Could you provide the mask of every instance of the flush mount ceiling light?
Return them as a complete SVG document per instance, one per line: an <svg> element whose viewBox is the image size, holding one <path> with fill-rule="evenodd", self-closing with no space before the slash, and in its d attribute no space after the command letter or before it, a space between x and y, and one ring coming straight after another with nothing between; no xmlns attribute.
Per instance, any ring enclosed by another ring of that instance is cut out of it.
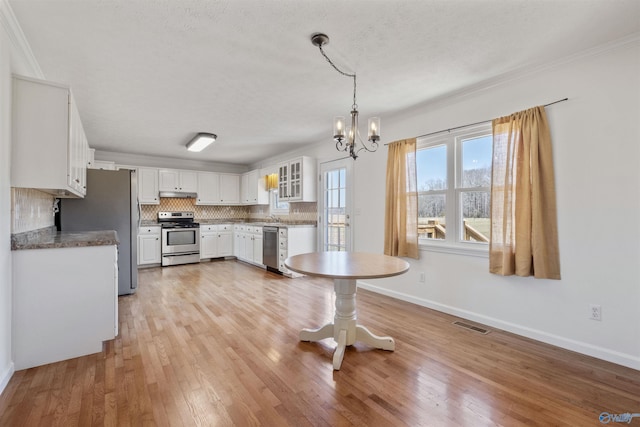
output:
<svg viewBox="0 0 640 427"><path fill-rule="evenodd" d="M353 79L353 102L351 112L351 123L345 137L346 122L344 116L334 117L334 132L333 133L337 151L346 151L354 160L358 157L358 153L363 150L370 152L375 152L378 147L378 142L380 139L380 119L377 117L370 118L368 122L368 138L369 146L361 138L358 129L358 114L356 98L356 73L348 74L339 69L324 52L323 45L329 44L329 39L327 35L320 33L316 33L311 36L311 43L318 47L322 55L333 68L342 75ZM359 148L356 148L357 141L359 141Z"/></svg>
<svg viewBox="0 0 640 427"><path fill-rule="evenodd" d="M187 150L194 152L199 152L215 141L217 137L217 135L210 133L198 133L187 145Z"/></svg>

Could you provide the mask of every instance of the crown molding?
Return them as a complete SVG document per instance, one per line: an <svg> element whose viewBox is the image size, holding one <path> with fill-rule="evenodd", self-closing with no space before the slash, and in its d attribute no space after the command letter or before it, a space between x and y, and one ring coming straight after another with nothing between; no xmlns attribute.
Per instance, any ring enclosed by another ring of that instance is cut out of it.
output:
<svg viewBox="0 0 640 427"><path fill-rule="evenodd" d="M36 78L44 79L44 75L17 20L9 3L8 0L0 0L0 23L10 43L12 62L12 72Z"/></svg>

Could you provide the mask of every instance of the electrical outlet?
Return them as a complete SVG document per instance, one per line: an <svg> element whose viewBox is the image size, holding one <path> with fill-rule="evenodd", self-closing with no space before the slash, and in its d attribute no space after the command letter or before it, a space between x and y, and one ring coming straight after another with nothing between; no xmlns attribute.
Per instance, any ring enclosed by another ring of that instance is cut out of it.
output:
<svg viewBox="0 0 640 427"><path fill-rule="evenodd" d="M589 309L590 316L588 317L592 320L601 321L602 319L601 305L590 304Z"/></svg>
<svg viewBox="0 0 640 427"><path fill-rule="evenodd" d="M420 272L419 277L419 283L425 283L426 281L426 276L424 272Z"/></svg>

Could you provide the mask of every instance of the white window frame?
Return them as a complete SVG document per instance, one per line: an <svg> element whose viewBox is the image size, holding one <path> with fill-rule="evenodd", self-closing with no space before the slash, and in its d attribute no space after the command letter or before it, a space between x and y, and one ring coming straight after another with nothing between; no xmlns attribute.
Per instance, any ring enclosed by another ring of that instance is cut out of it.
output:
<svg viewBox="0 0 640 427"><path fill-rule="evenodd" d="M278 207L278 188L269 190L269 199L270 215L288 215L290 212L290 202L280 202L281 205L286 205L286 207Z"/></svg>
<svg viewBox="0 0 640 427"><path fill-rule="evenodd" d="M470 191L490 191L490 187L476 187L470 188L458 187L458 183L462 184L462 141L492 134L491 121L483 124L417 139L417 151L442 145L446 146L447 178L447 189L443 191L435 191L431 194L444 193L446 201L445 214L447 232L444 239L419 239L419 246L420 250L484 257L488 257L489 244L481 242L467 241L463 240L460 228L462 223L462 193Z"/></svg>

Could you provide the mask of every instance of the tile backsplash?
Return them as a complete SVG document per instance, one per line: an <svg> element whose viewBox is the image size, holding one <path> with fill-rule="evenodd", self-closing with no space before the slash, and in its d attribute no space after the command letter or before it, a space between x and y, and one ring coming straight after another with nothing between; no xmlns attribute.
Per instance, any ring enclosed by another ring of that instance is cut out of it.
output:
<svg viewBox="0 0 640 427"><path fill-rule="evenodd" d="M276 215L278 218L291 221L301 221L310 222L317 221L317 203L313 202L290 202L290 211L288 215ZM248 219L259 220L270 216L269 205L258 205L256 206L250 206Z"/></svg>
<svg viewBox="0 0 640 427"><path fill-rule="evenodd" d="M195 199L162 198L160 205L141 205L141 220L156 220L158 211L193 211L197 220L243 220L247 219L258 220L270 218L269 205L243 206L201 206L195 205ZM11 193L12 200L11 219L12 228L10 233L14 234L46 228L54 225L54 209L55 196L34 189L12 188ZM276 215L281 220L313 222L317 220L317 204L313 202L290 203L290 215Z"/></svg>
<svg viewBox="0 0 640 427"><path fill-rule="evenodd" d="M141 205L141 220L156 220L158 211L193 211L195 215L196 220L209 219L231 219L235 220L248 218L248 206L201 206L195 205L195 199L167 198L160 198L160 205Z"/></svg>
<svg viewBox="0 0 640 427"><path fill-rule="evenodd" d="M243 206L203 206L195 205L195 199L165 198L161 198L159 205L141 205L141 219L152 221L157 219L157 213L160 211L193 211L195 215L196 220L240 220L249 219L256 220L265 219L270 216L269 205ZM317 205L313 202L290 203L290 215L278 215L279 219L294 221L316 221L317 215Z"/></svg>
<svg viewBox="0 0 640 427"><path fill-rule="evenodd" d="M13 234L36 230L52 226L54 225L54 210L53 210L55 198L51 195L35 189L15 188L11 188L11 233Z"/></svg>

